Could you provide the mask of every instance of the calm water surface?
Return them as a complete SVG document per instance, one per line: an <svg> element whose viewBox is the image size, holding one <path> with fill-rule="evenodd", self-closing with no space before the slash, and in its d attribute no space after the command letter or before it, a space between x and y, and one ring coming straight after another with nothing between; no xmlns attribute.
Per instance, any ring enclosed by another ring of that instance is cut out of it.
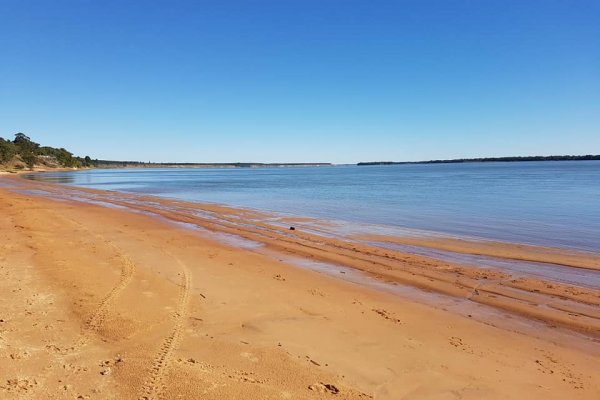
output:
<svg viewBox="0 0 600 400"><path fill-rule="evenodd" d="M34 178L93 188L154 195L191 201L217 203L346 222L357 222L379 226L384 231L394 228L408 228L453 235L572 248L591 251L600 251L600 161L574 161L570 162L534 162L402 165L388 166L355 166L235 169L160 169L98 170L36 174Z"/></svg>

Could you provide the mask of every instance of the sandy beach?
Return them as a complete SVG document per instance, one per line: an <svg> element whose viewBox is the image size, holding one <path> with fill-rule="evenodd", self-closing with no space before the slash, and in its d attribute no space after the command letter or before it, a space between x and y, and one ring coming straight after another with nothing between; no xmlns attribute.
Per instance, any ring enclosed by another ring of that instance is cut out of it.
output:
<svg viewBox="0 0 600 400"><path fill-rule="evenodd" d="M497 243L484 244L386 237L345 239L302 229L302 220L272 222L269 215L249 210L66 187L4 175L0 180L0 294L0 398L13 399L459 399L596 399L600 398L600 291L595 288L548 281L538 277L515 277L505 271L477 268L374 246L371 241L385 241L512 259L551 263L578 270L597 271L600 264L597 255ZM334 274L325 274L298 262L341 266ZM421 302L409 289L429 298Z"/></svg>

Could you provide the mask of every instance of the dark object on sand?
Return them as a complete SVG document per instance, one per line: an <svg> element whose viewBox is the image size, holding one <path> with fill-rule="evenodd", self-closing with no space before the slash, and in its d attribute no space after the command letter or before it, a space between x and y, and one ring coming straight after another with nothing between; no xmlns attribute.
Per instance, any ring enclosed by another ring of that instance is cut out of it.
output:
<svg viewBox="0 0 600 400"><path fill-rule="evenodd" d="M295 227L294 226L290 226L289 230L295 230Z"/></svg>

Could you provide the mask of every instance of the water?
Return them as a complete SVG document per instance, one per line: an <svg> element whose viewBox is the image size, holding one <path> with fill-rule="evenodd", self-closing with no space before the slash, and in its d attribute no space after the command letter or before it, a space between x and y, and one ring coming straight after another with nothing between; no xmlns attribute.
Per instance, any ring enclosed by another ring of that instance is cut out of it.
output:
<svg viewBox="0 0 600 400"><path fill-rule="evenodd" d="M381 227L382 231L399 228L408 228L444 234L576 249L596 252L600 250L600 161L574 161L570 162L537 162L399 165L391 166L346 166L324 167L232 169L121 169L31 174L31 178L93 188L154 195L190 201L217 203L345 222L357 222Z"/></svg>

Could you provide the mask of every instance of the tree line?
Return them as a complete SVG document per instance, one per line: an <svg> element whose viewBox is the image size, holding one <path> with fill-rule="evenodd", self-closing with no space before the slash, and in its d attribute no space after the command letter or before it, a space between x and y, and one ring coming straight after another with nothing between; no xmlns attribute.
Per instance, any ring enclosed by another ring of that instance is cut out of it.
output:
<svg viewBox="0 0 600 400"><path fill-rule="evenodd" d="M464 163L487 162L512 162L535 161L575 161L596 160L600 160L600 155L553 155L551 156L524 156L502 157L475 158L467 159L432 160L426 161L411 161L401 162L385 161L363 162L356 163L359 166L382 165L416 164L427 164L450 163Z"/></svg>
<svg viewBox="0 0 600 400"><path fill-rule="evenodd" d="M83 158L74 156L72 153L63 148L57 148L46 146L42 146L23 133L18 132L12 141L0 137L0 164L11 164L17 169L26 167L32 169L35 165L39 165L51 167L58 167L75 168L92 166L93 162L89 156Z"/></svg>

